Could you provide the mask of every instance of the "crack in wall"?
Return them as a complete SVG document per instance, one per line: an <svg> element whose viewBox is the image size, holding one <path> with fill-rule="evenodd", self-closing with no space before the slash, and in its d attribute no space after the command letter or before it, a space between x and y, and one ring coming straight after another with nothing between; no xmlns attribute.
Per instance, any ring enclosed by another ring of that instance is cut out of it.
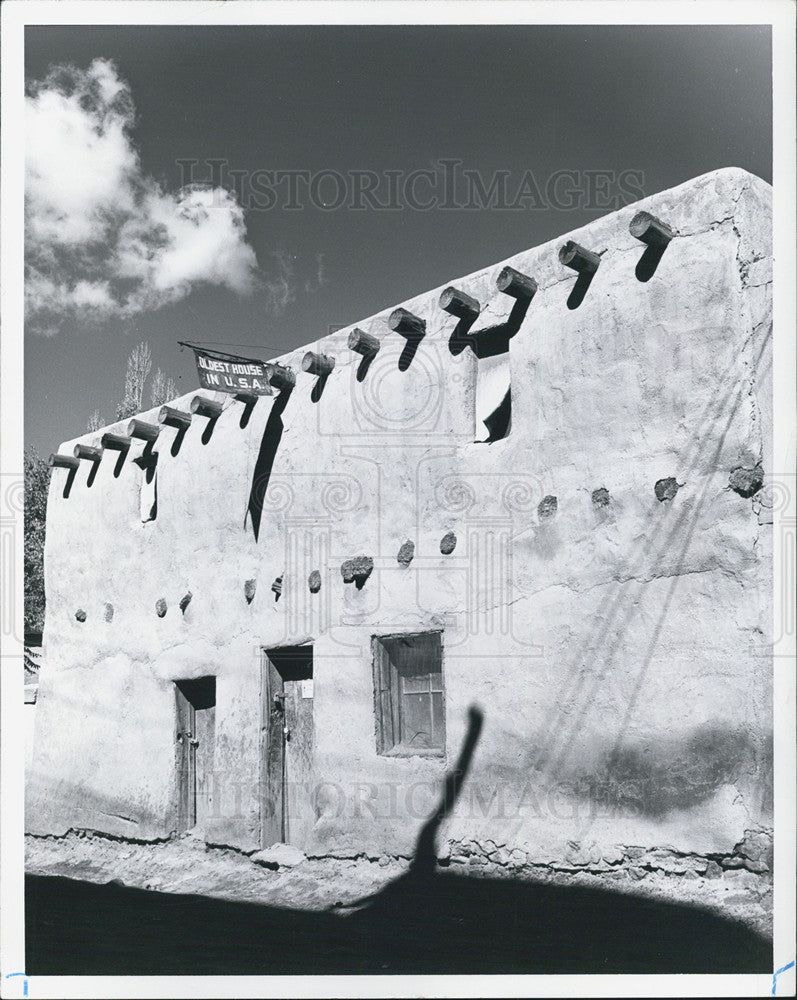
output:
<svg viewBox="0 0 797 1000"><path fill-rule="evenodd" d="M515 871L518 875L544 871L565 874L583 873L598 876L624 871L630 873L632 878L641 879L650 874L691 878L720 878L726 871L743 870L766 881L771 880L773 861L773 831L769 828L753 827L745 830L743 837L730 852L687 852L669 847L648 848L631 844L604 848L571 840L560 857L490 839L449 839L436 851L438 865L465 865L472 870L501 868ZM144 839L79 828L71 828L62 835L25 835L29 841L63 843L77 839L155 847L186 840L185 836ZM305 860L322 861L364 861L383 864L387 861L411 861L409 853L380 853L364 851L337 851L333 849L324 853L309 852ZM258 863L259 849L243 850L227 843L203 843L202 852L220 857L235 856ZM286 866L276 864L267 866L281 869Z"/></svg>

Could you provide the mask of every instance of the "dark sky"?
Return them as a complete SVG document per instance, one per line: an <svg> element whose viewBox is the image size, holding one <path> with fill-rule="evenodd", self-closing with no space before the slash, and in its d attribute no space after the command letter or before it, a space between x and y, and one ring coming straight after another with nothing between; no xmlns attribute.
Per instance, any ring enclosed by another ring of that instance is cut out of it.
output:
<svg viewBox="0 0 797 1000"><path fill-rule="evenodd" d="M239 353L269 358L404 299L566 232L607 212L607 207L547 205L545 182L556 170L634 172L642 194L652 194L719 167L738 166L771 182L771 61L769 27L488 26L484 27L97 27L28 27L25 62L29 80L43 78L52 64L68 62L85 69L96 56L111 59L131 88L138 119L133 136L144 170L169 191L182 184L178 159L224 159L233 170L402 171L432 168L439 160L453 157L488 180L493 171L507 170L510 201L527 170L532 172L547 208L384 210L314 207L305 195L301 210L286 210L283 185L275 208L246 210L248 237L267 282L278 272L279 254L293 262L296 298L276 314L264 289L244 298L227 289L201 285L180 302L129 319L93 324L67 320L55 336L26 336L26 442L46 455L64 439L81 434L95 406L111 421L121 392L126 355L139 339L150 340L154 362L175 378L182 393L197 385L192 354L177 347L179 339L247 345ZM323 255L323 281L318 283L318 254ZM202 165L195 179L209 179L209 168ZM329 184L318 192L332 198L336 190ZM417 195L425 199L430 189L420 182Z"/></svg>

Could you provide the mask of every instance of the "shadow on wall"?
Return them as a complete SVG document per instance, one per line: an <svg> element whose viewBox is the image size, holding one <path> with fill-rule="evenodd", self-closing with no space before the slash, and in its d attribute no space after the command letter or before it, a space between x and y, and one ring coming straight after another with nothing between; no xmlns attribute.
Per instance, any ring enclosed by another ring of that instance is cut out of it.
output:
<svg viewBox="0 0 797 1000"><path fill-rule="evenodd" d="M766 755L771 758L771 745L757 754L748 734L741 730L727 729L711 723L695 728L684 737L643 740L618 746L606 751L594 773L581 777L579 784L594 795L603 788L609 787L627 790L628 801L619 800L617 805L634 808L657 820L673 810L692 807L709 798L723 785L738 783L751 761Z"/></svg>
<svg viewBox="0 0 797 1000"><path fill-rule="evenodd" d="M381 974L530 973L763 973L772 971L772 943L744 927L697 908L649 900L598 889L544 885L506 879L463 877L435 869L435 836L465 781L482 725L481 712L471 708L468 732L456 766L447 776L442 801L421 831L410 871L377 894L359 902L353 912L308 912L127 888L118 884L98 885L57 878L28 876L26 892L26 972L41 975Z"/></svg>
<svg viewBox="0 0 797 1000"><path fill-rule="evenodd" d="M562 670L562 681L551 702L560 708L551 713L549 726L539 742L540 751L529 767L556 777L566 777L568 760L577 742L574 736L584 729L595 704L595 694L607 676L616 668L615 658L624 651L627 628L638 609L650 567L668 564L669 584L649 633L650 638L635 667L636 676L621 720L615 734L610 760L623 760L626 735L687 561L693 537L709 499L712 480L707 476L701 491L693 487L691 505L673 510L674 516L658 530L649 532L646 541L631 552L617 582L607 589L601 615L594 622ZM734 356L717 379L718 386L730 385L722 395L719 391L710 397L702 411L693 418L695 433L692 443L680 457L679 464L687 484L705 470L717 467L727 435L748 391L746 383L737 380L738 358ZM770 337L770 330L752 364L752 371L757 375ZM580 665L588 660L600 664L602 669L588 672ZM680 504L680 495L665 503Z"/></svg>
<svg viewBox="0 0 797 1000"><path fill-rule="evenodd" d="M531 299L521 298L516 300L506 321L500 324L485 328L474 334L469 334L470 326L474 323L473 319L459 321L449 339L449 349L451 354L457 356L469 345L477 358L484 359L509 352L509 341L517 334L527 313Z"/></svg>
<svg viewBox="0 0 797 1000"><path fill-rule="evenodd" d="M291 388L283 388L274 398L264 431L253 474L247 510L255 540L258 540L264 502L275 459L284 429L282 414L291 395Z"/></svg>

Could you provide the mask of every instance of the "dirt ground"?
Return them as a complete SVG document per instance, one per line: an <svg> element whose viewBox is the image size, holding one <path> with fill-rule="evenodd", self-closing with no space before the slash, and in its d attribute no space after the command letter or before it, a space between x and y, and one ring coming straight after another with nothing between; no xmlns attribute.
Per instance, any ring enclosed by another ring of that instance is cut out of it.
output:
<svg viewBox="0 0 797 1000"><path fill-rule="evenodd" d="M409 859L366 859L308 858L291 867L266 867L244 853L231 849L212 847L189 835L168 841L144 844L118 840L90 833L71 832L64 837L26 837L26 869L31 875L58 876L100 884L115 881L129 887L171 893L195 894L218 899L314 911L352 912L366 899L407 872ZM770 878L741 869L724 871L720 878L700 878L617 870L608 875L560 872L541 868L528 875L512 871L510 877L531 882L607 889L661 901L693 904L739 922L757 933L771 938L772 891ZM510 873L496 865L485 865L474 874L473 868L452 862L448 870L477 877L505 877Z"/></svg>

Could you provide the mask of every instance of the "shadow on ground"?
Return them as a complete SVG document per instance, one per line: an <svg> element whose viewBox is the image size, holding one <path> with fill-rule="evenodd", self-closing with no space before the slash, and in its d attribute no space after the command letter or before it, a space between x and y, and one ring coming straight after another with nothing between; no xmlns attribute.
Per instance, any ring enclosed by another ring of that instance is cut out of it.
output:
<svg viewBox="0 0 797 1000"><path fill-rule="evenodd" d="M593 888L554 886L504 878L467 877L435 867L435 841L440 825L453 806L467 774L482 726L482 713L471 708L468 732L457 762L447 776L442 801L422 829L409 871L349 912L311 912L129 888L115 883L100 885L56 877L28 876L26 884L27 973L43 975L225 975L424 973L430 974L489 973L763 973L772 971L772 943L742 926L701 909Z"/></svg>
<svg viewBox="0 0 797 1000"><path fill-rule="evenodd" d="M390 885L362 909L347 916L284 909L39 876L27 877L27 974L56 975L159 975L409 973L753 973L772 972L772 944L739 925L697 909L600 890L542 885L441 873L430 876L406 875Z"/></svg>

